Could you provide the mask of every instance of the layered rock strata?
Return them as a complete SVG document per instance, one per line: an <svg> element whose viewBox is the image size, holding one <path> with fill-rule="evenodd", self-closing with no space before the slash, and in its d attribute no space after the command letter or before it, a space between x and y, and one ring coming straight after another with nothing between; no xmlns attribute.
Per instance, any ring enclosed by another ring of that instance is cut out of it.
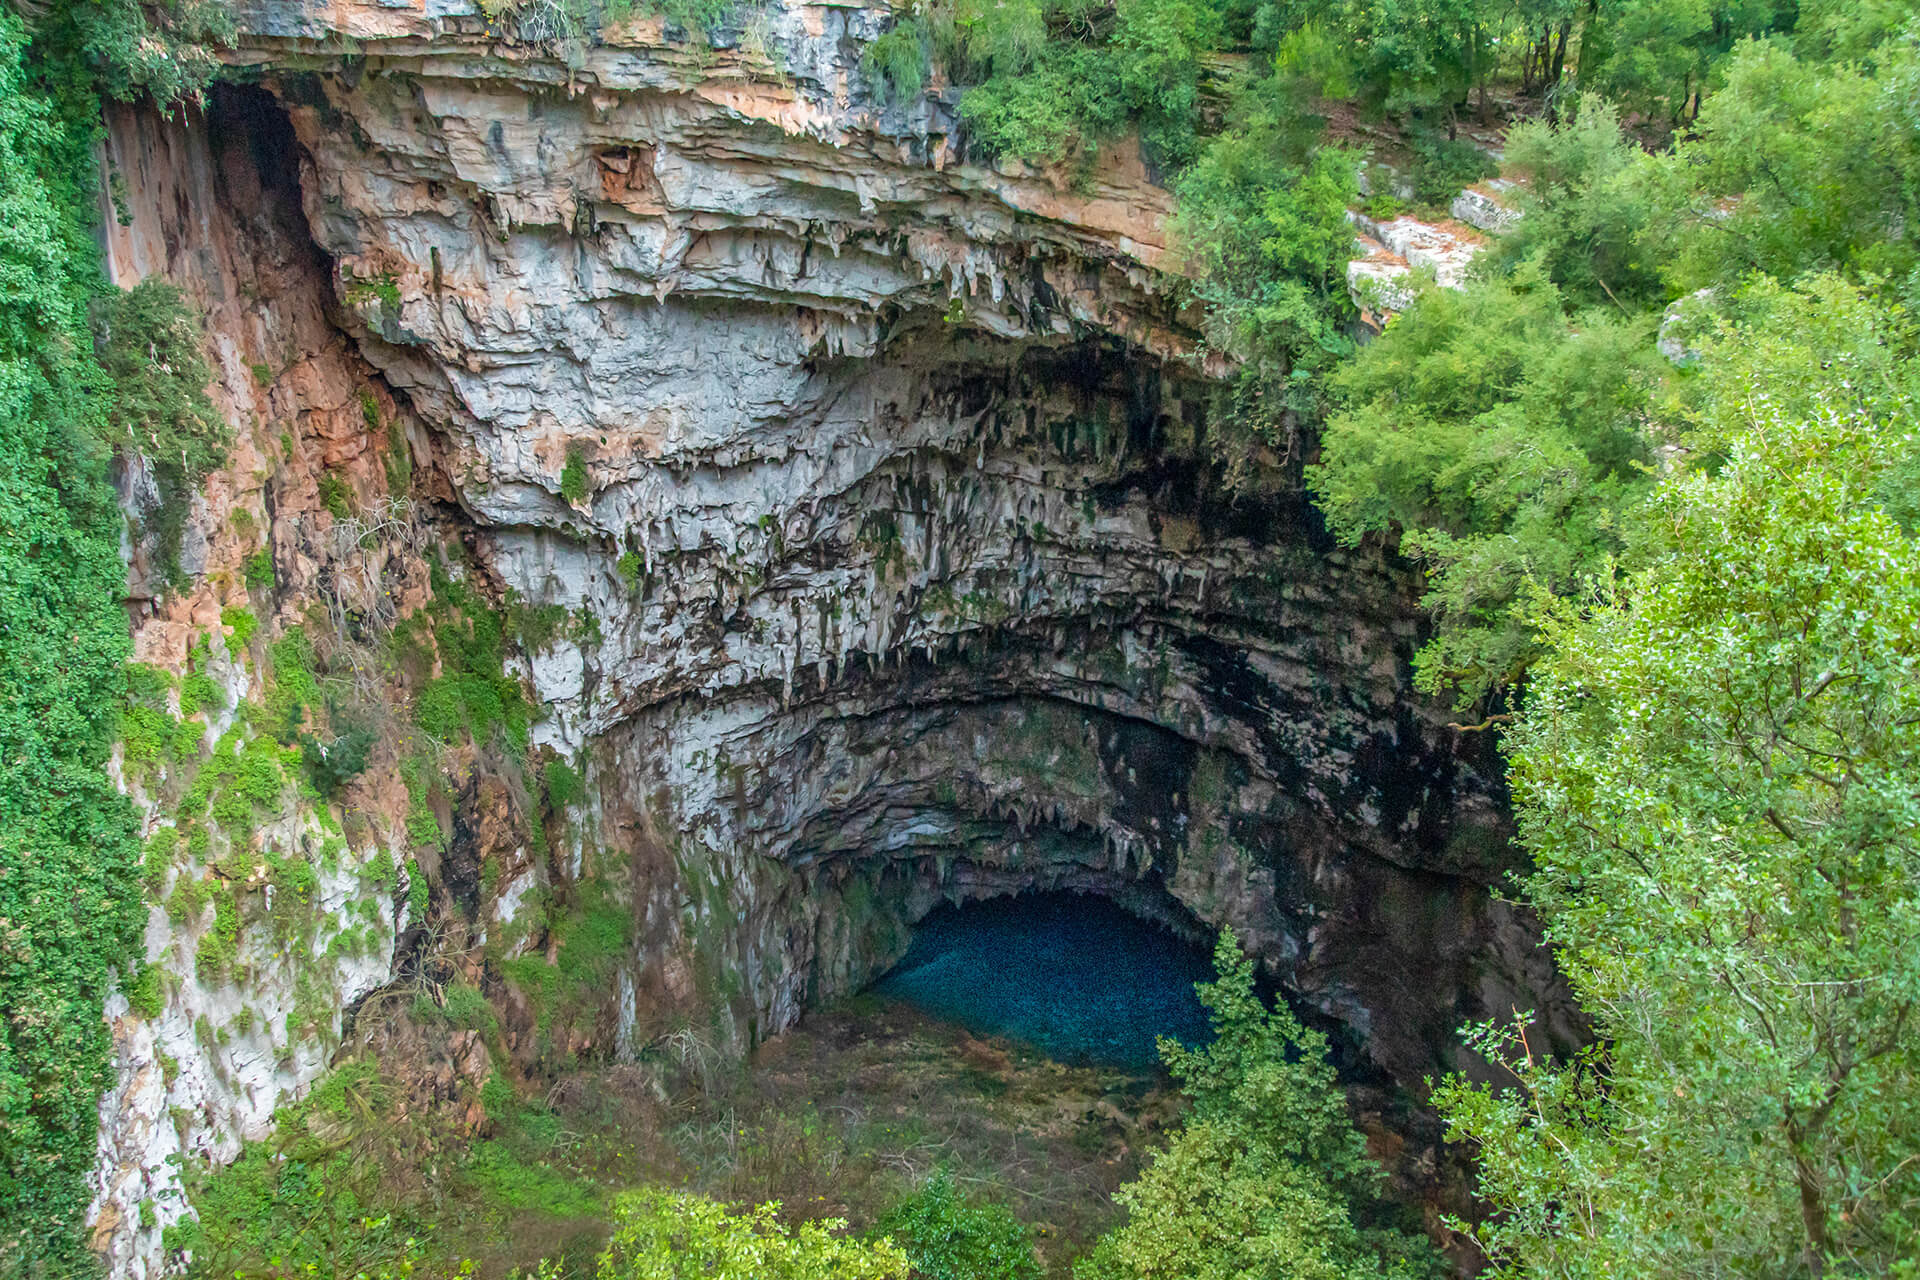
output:
<svg viewBox="0 0 1920 1280"><path fill-rule="evenodd" d="M692 1019L738 1044L789 1027L810 1003L857 989L899 955L914 922L939 902L1061 886L1102 894L1195 935L1231 924L1285 988L1339 1031L1359 1071L1407 1085L1456 1062L1459 1022L1553 1001L1554 982L1527 926L1486 891L1511 863L1495 756L1408 689L1417 582L1376 550L1345 552L1326 539L1285 457L1261 493L1231 495L1207 462L1213 385L1166 246L1167 197L1124 146L1074 175L990 165L967 152L943 90L883 111L858 69L886 11L833 4L771 4L703 37L643 17L579 39L532 25L536 5L499 24L459 0L271 2L247 10L233 68L259 88L215 105L240 129L270 96L292 133L270 145L291 159L332 318L292 343L357 371L413 434L418 495L440 497L462 548L445 570L518 607L567 612L514 662L540 709L532 739L584 773L588 793L556 840L532 840L514 787L475 774L457 789L445 851L416 849L436 902L508 961L560 953L542 909L589 894L618 903L633 929L599 1009L563 1048L626 1057ZM112 1107L103 1146L104 1204L145 1157ZM151 1274L160 1256L123 1218L101 1227L121 1274ZM530 1069L550 1047L509 1017L509 1050ZM484 980L510 1010L535 998L506 968ZM302 544L281 509L262 512L288 555ZM215 346L252 321L215 311ZM218 229L245 253L248 228Z"/></svg>

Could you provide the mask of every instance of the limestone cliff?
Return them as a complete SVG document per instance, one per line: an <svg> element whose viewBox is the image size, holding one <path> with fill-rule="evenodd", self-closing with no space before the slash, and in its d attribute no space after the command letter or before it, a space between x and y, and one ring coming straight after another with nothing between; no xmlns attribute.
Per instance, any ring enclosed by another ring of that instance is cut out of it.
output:
<svg viewBox="0 0 1920 1280"><path fill-rule="evenodd" d="M430 788L387 753L332 807L308 797L293 823L360 815L360 860L417 858L436 919L486 949L467 969L509 1012L506 1046L519 1070L576 1052L627 1057L691 1019L738 1043L789 1027L811 1001L856 989L901 952L910 925L939 901L1063 885L1099 893L1195 934L1231 923L1288 990L1325 1014L1380 1079L1409 1084L1456 1061L1459 1022L1553 999L1550 970L1525 926L1486 891L1511 862L1495 756L1408 688L1417 583L1406 567L1329 541L1282 458L1262 494L1231 496L1207 464L1209 377L1166 243L1169 199L1125 146L1085 173L1050 174L970 156L940 86L909 109L879 109L858 70L884 9L776 2L702 38L642 17L569 44L455 0L267 1L245 10L231 88L185 125L120 112L109 151L130 193L132 225L109 238L123 278L159 270L196 287L232 416L252 441L195 512L197 584L138 622L142 654L175 665L244 587L233 575L261 536L273 550L279 627L340 596L344 631L425 609L438 572L540 626L510 661L537 706L531 746L585 775L582 798L545 804L515 769L474 748ZM103 1107L100 1240L121 1275L155 1275L164 1258L142 1200L179 1214L155 1120L152 1043L295 979L298 956L221 996L183 982L154 1024L117 1009L123 1085ZM589 901L628 920L627 940L590 1001L559 1021L533 1011L565 946L563 914ZM298 1055L226 1092L211 1088L183 1144L224 1156L321 1067ZM356 873L325 892L386 902L375 967L331 978L338 1008L421 960L424 935L392 888ZM440 830L405 823L409 790L436 798ZM386 672L398 724L419 682ZM169 944L159 907L150 953ZM263 532L230 532L243 509Z"/></svg>

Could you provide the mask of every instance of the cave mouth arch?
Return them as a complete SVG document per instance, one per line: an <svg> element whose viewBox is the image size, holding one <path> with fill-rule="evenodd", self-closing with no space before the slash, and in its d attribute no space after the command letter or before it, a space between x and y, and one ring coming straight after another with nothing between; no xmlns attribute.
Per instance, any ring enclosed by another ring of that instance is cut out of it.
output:
<svg viewBox="0 0 1920 1280"><path fill-rule="evenodd" d="M977 1035L1004 1036L1065 1064L1151 1070L1160 1063L1157 1040L1164 1035L1194 1046L1210 1038L1209 1023L1193 985L1214 977L1209 948L1192 931L1171 929L1102 894L1052 889L942 905L919 921L904 956L868 988L872 993L905 1003Z"/></svg>

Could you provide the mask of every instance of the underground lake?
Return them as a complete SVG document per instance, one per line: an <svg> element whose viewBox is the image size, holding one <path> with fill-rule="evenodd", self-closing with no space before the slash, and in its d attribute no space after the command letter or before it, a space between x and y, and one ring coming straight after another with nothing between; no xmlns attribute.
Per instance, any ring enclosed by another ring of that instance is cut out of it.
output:
<svg viewBox="0 0 1920 1280"><path fill-rule="evenodd" d="M875 994L902 1002L980 1035L1000 1035L1030 1046L1062 1063L1148 1069L1159 1061L1155 1040L1162 1035L1195 1045L1209 1036L1208 1019L1193 986L1214 976L1208 949L1097 896L1058 892L1007 897L939 909L922 921L904 958L871 989Z"/></svg>

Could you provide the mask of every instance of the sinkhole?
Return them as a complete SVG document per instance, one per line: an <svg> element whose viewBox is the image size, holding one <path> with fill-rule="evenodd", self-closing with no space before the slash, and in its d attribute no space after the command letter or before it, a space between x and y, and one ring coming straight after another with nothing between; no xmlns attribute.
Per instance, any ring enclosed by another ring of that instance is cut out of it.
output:
<svg viewBox="0 0 1920 1280"><path fill-rule="evenodd" d="M1006 1036L1067 1064L1149 1069L1159 1062L1156 1039L1167 1035L1190 1045L1203 1042L1211 1032L1193 984L1214 977L1208 950L1101 897L1064 891L1026 894L940 908L922 920L905 955L871 990L978 1034Z"/></svg>

